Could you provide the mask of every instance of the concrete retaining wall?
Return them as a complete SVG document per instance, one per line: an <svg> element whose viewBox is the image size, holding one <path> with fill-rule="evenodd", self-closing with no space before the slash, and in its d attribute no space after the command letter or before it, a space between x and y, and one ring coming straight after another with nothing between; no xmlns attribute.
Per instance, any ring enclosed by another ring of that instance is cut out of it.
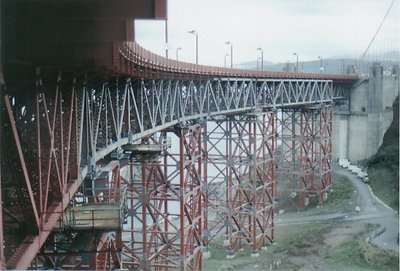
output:
<svg viewBox="0 0 400 271"><path fill-rule="evenodd" d="M392 106L395 99L399 94L399 66L394 67L390 73L384 72L382 67L379 63L375 63L371 66L369 77L361 80L352 88L346 99L338 102L334 107L333 124L333 158L346 158L350 160L361 160L369 157L376 153L383 140L383 136L393 120L393 110Z"/></svg>

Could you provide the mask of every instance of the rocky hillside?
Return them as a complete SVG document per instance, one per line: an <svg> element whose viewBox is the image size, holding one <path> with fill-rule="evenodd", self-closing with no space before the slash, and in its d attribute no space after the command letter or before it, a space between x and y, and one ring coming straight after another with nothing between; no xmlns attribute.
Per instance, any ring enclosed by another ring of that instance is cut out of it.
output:
<svg viewBox="0 0 400 271"><path fill-rule="evenodd" d="M367 161L368 170L371 187L376 195L387 204L396 210L399 210L399 97L397 97L393 105L393 109L394 113L393 117L393 121L391 125L384 135L383 142L377 153Z"/></svg>

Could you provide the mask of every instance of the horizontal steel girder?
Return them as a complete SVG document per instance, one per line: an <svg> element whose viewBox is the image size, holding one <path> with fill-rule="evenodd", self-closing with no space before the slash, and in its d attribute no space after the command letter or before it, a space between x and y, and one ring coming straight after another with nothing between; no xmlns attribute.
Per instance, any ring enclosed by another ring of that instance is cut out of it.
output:
<svg viewBox="0 0 400 271"><path fill-rule="evenodd" d="M25 255L12 261L12 265L20 269L26 269L52 229L86 174L93 173L97 161L127 143L131 143L154 133L176 125L183 127L194 122L209 119L217 120L220 116L237 115L245 113L256 116L263 111L276 110L280 108L307 107L333 103L333 95L332 80L275 80L244 78L207 80L203 81L163 80L128 80L115 79L100 83L87 81L63 80L60 73L51 81L51 74L42 80L39 73L36 84L28 84L30 89L14 93L12 89L8 90L8 119L15 123L14 134L9 124L7 133L17 147L22 149L19 156L26 169L23 175L27 186L34 184L34 191L29 193L28 210L40 210L39 215L33 214L40 225L36 234L26 236L31 244L21 244L20 249L16 255ZM22 157L26 161L35 160L35 163L24 163ZM23 145L27 142L33 144Z"/></svg>

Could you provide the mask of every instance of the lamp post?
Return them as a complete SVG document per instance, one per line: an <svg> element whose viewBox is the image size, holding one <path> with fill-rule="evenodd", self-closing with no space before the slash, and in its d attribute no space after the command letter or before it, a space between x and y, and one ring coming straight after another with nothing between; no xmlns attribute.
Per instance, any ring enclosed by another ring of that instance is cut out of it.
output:
<svg viewBox="0 0 400 271"><path fill-rule="evenodd" d="M233 45L230 41L226 41L228 42L225 42L225 44L230 45L230 49L231 63L231 68L233 68Z"/></svg>
<svg viewBox="0 0 400 271"><path fill-rule="evenodd" d="M196 38L196 64L198 64L198 34L197 30L193 30L189 31L190 34L194 34Z"/></svg>
<svg viewBox="0 0 400 271"><path fill-rule="evenodd" d="M181 47L177 47L176 50L176 59L178 62L179 58L179 50L183 49Z"/></svg>
<svg viewBox="0 0 400 271"><path fill-rule="evenodd" d="M296 52L297 53L293 53L293 55L296 55L296 72L300 71L298 69L298 53Z"/></svg>
<svg viewBox="0 0 400 271"><path fill-rule="evenodd" d="M224 66L226 69L226 57L230 55L229 54L225 54L224 59Z"/></svg>
<svg viewBox="0 0 400 271"><path fill-rule="evenodd" d="M318 56L318 59L320 59L320 73L323 73L323 68L322 61L323 61L321 56Z"/></svg>
<svg viewBox="0 0 400 271"><path fill-rule="evenodd" d="M290 60L287 60L286 62L286 66L285 71L290 72L291 66L290 64Z"/></svg>
<svg viewBox="0 0 400 271"><path fill-rule="evenodd" d="M264 49L260 48L255 49L261 51L261 71L263 71L263 50Z"/></svg>
<svg viewBox="0 0 400 271"><path fill-rule="evenodd" d="M341 73L344 74L345 74L345 63L343 59L341 59L342 64L341 69Z"/></svg>

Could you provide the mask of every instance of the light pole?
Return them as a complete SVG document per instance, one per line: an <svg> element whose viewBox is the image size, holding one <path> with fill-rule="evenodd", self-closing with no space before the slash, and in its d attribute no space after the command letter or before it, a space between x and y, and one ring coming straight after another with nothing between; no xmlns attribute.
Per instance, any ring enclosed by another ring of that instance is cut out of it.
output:
<svg viewBox="0 0 400 271"><path fill-rule="evenodd" d="M196 64L198 64L198 34L197 30L193 30L189 31L190 34L194 34L196 38Z"/></svg>
<svg viewBox="0 0 400 271"><path fill-rule="evenodd" d="M229 54L225 54L224 59L224 66L226 69L226 57L230 55Z"/></svg>
<svg viewBox="0 0 400 271"><path fill-rule="evenodd" d="M297 53L293 53L293 55L296 55L296 72L298 72L298 53L296 52Z"/></svg>
<svg viewBox="0 0 400 271"><path fill-rule="evenodd" d="M255 49L261 51L261 71L263 71L263 50L264 49L260 48Z"/></svg>
<svg viewBox="0 0 400 271"><path fill-rule="evenodd" d="M290 68L291 64L290 66L290 60L287 60L286 63L286 71L289 72L290 72L291 66Z"/></svg>
<svg viewBox="0 0 400 271"><path fill-rule="evenodd" d="M341 70L343 75L344 73L345 75L345 63L343 59L341 59L342 65Z"/></svg>
<svg viewBox="0 0 400 271"><path fill-rule="evenodd" d="M181 47L177 47L176 50L176 59L178 62L179 58L179 50L183 49Z"/></svg>
<svg viewBox="0 0 400 271"><path fill-rule="evenodd" d="M233 45L230 41L226 41L228 42L225 42L225 44L230 45L230 49L231 63L231 68L233 68Z"/></svg>
<svg viewBox="0 0 400 271"><path fill-rule="evenodd" d="M320 59L320 73L323 73L323 68L322 61L323 61L321 56L318 56L318 59Z"/></svg>

